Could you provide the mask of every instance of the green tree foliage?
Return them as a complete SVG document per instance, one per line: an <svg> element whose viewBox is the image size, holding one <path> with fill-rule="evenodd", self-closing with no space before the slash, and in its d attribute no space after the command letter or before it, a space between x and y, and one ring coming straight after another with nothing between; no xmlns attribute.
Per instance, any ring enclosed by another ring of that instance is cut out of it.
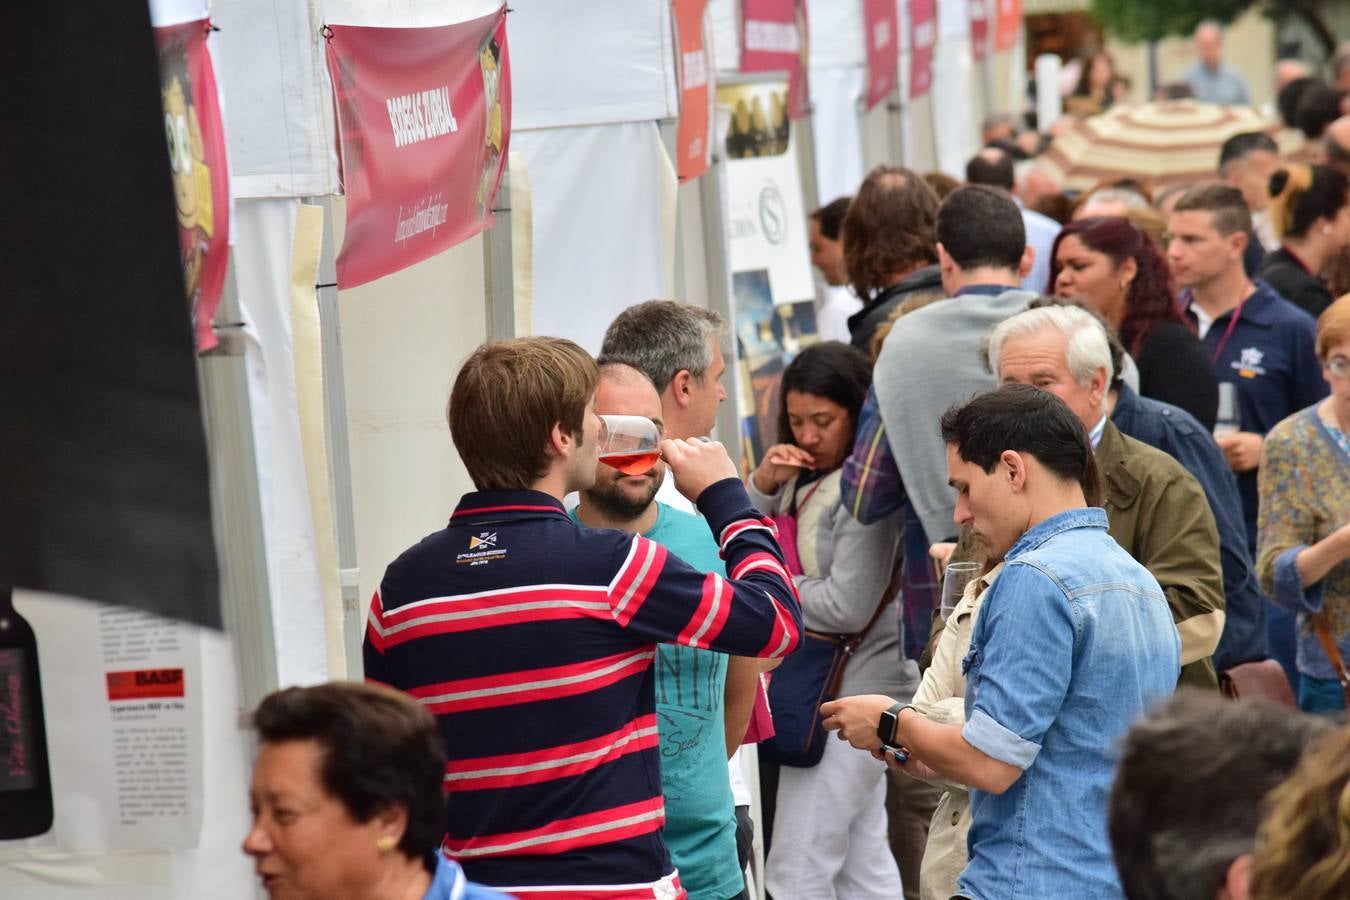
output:
<svg viewBox="0 0 1350 900"><path fill-rule="evenodd" d="M1250 8L1256 8L1275 20L1290 15L1303 20L1319 39L1328 54L1335 49L1336 41L1321 14L1322 0L1090 0L1090 10L1109 32L1127 41L1148 41L1176 35L1189 35L1202 20L1211 19L1228 24Z"/></svg>

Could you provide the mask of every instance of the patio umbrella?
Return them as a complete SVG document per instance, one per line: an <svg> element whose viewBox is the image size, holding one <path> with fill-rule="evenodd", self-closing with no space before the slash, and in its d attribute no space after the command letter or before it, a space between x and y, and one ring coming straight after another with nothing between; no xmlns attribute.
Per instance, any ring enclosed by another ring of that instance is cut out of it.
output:
<svg viewBox="0 0 1350 900"><path fill-rule="evenodd" d="M1223 141L1240 132L1273 131L1274 125L1251 107L1221 106L1187 100L1116 107L1100 115L1074 122L1068 130L1058 136L1036 163L1065 190L1088 190L1105 178L1132 176L1148 182L1152 188L1217 179L1218 154Z"/></svg>

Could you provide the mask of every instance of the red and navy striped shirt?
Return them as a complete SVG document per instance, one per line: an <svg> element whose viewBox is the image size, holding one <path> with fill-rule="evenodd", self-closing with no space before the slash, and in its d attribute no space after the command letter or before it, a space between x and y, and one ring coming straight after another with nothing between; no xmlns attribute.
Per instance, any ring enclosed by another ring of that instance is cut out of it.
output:
<svg viewBox="0 0 1350 900"><path fill-rule="evenodd" d="M364 651L366 678L407 691L436 716L447 749L445 853L460 863L471 879L531 898L593 896L668 897L672 867L660 831L664 820L654 700L654 644L665 641L742 655L780 657L794 650L802 627L799 603L770 522L754 511L739 481L729 478L704 490L698 504L719 543L729 578L699 572L644 537L614 531L578 529L555 498L535 491L481 492L465 495L446 528L429 536L391 563L372 603Z"/></svg>

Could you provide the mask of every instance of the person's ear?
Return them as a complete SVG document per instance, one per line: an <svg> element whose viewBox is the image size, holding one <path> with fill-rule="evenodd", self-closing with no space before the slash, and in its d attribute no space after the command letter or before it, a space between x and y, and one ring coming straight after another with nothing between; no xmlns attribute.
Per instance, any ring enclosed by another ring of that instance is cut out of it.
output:
<svg viewBox="0 0 1350 900"><path fill-rule="evenodd" d="M571 452L575 444L575 440L573 434L565 428L561 422L555 422L550 432L548 444L545 449L549 456L556 458L566 458Z"/></svg>
<svg viewBox="0 0 1350 900"><path fill-rule="evenodd" d="M373 817L372 821L380 837L380 846L387 845L391 848L397 846L406 832L408 820L408 811L406 807L398 804L393 804L377 811Z"/></svg>
<svg viewBox="0 0 1350 900"><path fill-rule="evenodd" d="M682 409L687 408L692 401L692 385L695 380L688 369L680 369L671 380L670 388L672 396L676 404Z"/></svg>
<svg viewBox="0 0 1350 900"><path fill-rule="evenodd" d="M1110 382L1110 372L1105 367L1100 367L1094 371L1088 387L1095 409L1099 409Z"/></svg>
<svg viewBox="0 0 1350 900"><path fill-rule="evenodd" d="M1014 490L1021 491L1025 488L1027 473L1026 462L1020 453L1010 450L1004 450L1000 457L1000 461L1005 468L1000 477L1008 479Z"/></svg>
<svg viewBox="0 0 1350 900"><path fill-rule="evenodd" d="M942 243L938 241L936 248L939 260L939 265L941 274L949 276L955 272L956 268L955 262Z"/></svg>
<svg viewBox="0 0 1350 900"><path fill-rule="evenodd" d="M1138 273L1138 265L1136 261L1133 257L1126 257L1117 269L1117 276L1121 286L1122 292L1128 294L1131 286Z"/></svg>
<svg viewBox="0 0 1350 900"><path fill-rule="evenodd" d="M1224 875L1224 879L1216 894L1216 900L1248 900L1250 893L1250 883L1254 857L1251 853L1239 855L1229 866Z"/></svg>
<svg viewBox="0 0 1350 900"><path fill-rule="evenodd" d="M1030 244L1026 244L1019 265L1018 273L1020 278L1024 280L1028 277L1035 263L1036 253L1035 247ZM1037 290L1041 290L1038 286Z"/></svg>
<svg viewBox="0 0 1350 900"><path fill-rule="evenodd" d="M1229 240L1231 251L1230 256L1235 259L1242 259L1245 253L1248 241L1248 236L1246 232L1238 231L1229 236Z"/></svg>

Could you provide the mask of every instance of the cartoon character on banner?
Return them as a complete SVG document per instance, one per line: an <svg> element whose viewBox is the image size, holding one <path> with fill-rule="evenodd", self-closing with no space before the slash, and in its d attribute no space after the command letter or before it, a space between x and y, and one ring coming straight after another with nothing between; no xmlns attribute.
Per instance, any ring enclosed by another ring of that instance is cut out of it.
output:
<svg viewBox="0 0 1350 900"><path fill-rule="evenodd" d="M485 144L487 151L476 196L480 220L486 217L491 193L495 180L503 145L502 105L500 99L500 47L495 37L490 35L479 53L480 68L482 73L486 114Z"/></svg>
<svg viewBox="0 0 1350 900"><path fill-rule="evenodd" d="M205 153L200 124L188 74L186 53L179 44L161 57L161 82L165 129L170 158L180 239L180 252L190 313L194 327L201 293L201 272L211 244L213 224L213 206L210 169L204 161Z"/></svg>

